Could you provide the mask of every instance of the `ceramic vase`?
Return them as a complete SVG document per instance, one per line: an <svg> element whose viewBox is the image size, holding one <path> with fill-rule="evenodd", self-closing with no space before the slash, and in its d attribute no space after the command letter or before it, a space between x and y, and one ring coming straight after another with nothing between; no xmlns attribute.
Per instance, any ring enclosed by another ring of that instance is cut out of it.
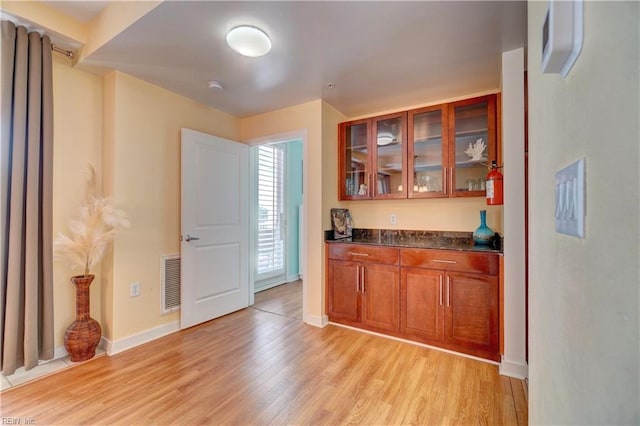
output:
<svg viewBox="0 0 640 426"><path fill-rule="evenodd" d="M90 317L90 285L94 279L94 275L82 276L73 276L71 280L76 289L76 320L67 328L64 339L64 346L70 356L71 361L76 362L89 360L95 356L95 351L99 343L101 336L101 329L100 325L97 321Z"/></svg>
<svg viewBox="0 0 640 426"><path fill-rule="evenodd" d="M486 225L486 210L480 210L480 225L473 233L473 238L475 243L481 245L488 245L493 241L494 237L494 231Z"/></svg>

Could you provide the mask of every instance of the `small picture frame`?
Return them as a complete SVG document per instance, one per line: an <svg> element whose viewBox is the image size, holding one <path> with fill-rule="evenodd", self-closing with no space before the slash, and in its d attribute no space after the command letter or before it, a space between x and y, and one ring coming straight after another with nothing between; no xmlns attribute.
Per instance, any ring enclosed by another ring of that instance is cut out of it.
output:
<svg viewBox="0 0 640 426"><path fill-rule="evenodd" d="M331 208L332 227L334 235L334 239L348 238L352 237L352 232L353 222L350 213L348 209L336 208Z"/></svg>

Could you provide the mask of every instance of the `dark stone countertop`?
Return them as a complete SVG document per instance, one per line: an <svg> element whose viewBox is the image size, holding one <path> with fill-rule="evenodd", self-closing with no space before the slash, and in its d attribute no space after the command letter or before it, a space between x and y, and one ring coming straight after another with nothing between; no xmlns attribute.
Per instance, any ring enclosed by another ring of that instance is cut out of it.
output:
<svg viewBox="0 0 640 426"><path fill-rule="evenodd" d="M379 245L384 246L404 248L418 248L465 251L492 253L502 254L502 237L497 233L492 245L475 245L471 232L437 231L403 230L368 229L354 228L352 232L352 237L338 239L334 239L333 235L333 231L325 231L325 241L329 243L345 243Z"/></svg>

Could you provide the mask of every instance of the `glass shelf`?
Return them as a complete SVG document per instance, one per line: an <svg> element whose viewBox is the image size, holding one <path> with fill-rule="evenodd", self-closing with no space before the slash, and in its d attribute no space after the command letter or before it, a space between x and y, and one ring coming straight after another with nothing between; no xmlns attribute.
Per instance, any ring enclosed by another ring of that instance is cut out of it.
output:
<svg viewBox="0 0 640 426"><path fill-rule="evenodd" d="M418 139L414 140L414 144L438 144L442 143L442 136L438 135L440 136L435 136L426 138Z"/></svg>
<svg viewBox="0 0 640 426"><path fill-rule="evenodd" d="M468 137L474 135L485 135L488 133L488 129L484 128L485 129L476 129L461 131L457 131L455 134L456 138L459 137Z"/></svg>

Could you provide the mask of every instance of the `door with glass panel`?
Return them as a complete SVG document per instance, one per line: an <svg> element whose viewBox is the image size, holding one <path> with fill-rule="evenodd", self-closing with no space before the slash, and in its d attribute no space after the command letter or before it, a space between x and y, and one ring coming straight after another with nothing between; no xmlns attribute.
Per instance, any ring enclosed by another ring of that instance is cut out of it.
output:
<svg viewBox="0 0 640 426"><path fill-rule="evenodd" d="M255 277L256 287L267 285L271 282L284 282L285 270L285 186L284 186L286 145L262 145L257 147L255 159L256 163L257 191L257 231L255 252L256 266Z"/></svg>
<svg viewBox="0 0 640 426"><path fill-rule="evenodd" d="M449 104L449 129L451 140L449 149L450 163L450 195L458 197L471 197L484 196L486 192L486 177L491 161L496 159L496 95L489 95Z"/></svg>
<svg viewBox="0 0 640 426"><path fill-rule="evenodd" d="M447 195L448 158L448 132L447 109L441 105L437 105L410 111L408 118L409 137L408 152L408 192L409 198L419 198L442 197Z"/></svg>
<svg viewBox="0 0 640 426"><path fill-rule="evenodd" d="M406 144L407 138L406 113L402 112L378 117L372 119L372 126L373 132L371 144L373 170L371 175L372 199L407 198L407 181L406 177L407 163L407 155Z"/></svg>

